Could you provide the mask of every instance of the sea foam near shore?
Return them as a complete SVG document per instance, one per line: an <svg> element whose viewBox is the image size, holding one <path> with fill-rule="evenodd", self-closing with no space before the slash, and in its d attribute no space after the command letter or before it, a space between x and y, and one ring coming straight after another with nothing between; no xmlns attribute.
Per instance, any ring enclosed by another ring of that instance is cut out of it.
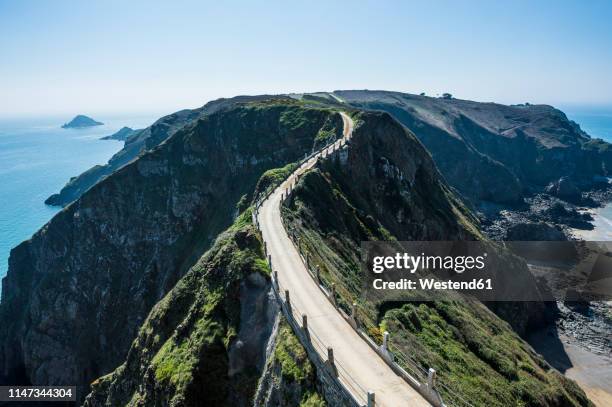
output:
<svg viewBox="0 0 612 407"><path fill-rule="evenodd" d="M572 229L572 233L574 237L587 241L612 241L612 203L608 203L603 207L594 209L587 211L593 216L593 223L594 228L590 230Z"/></svg>

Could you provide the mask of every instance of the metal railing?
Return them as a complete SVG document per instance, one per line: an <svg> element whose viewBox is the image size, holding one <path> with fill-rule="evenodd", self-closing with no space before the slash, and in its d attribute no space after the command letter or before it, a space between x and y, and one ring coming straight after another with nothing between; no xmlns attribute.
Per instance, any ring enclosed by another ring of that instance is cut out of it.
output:
<svg viewBox="0 0 612 407"><path fill-rule="evenodd" d="M298 308L295 303L290 300L290 291L284 288L280 283L275 274L273 274L272 281L272 286L277 299L281 305L284 314L302 345L306 350L312 362L318 367L320 371L327 374L330 380L327 382L336 386L335 392L338 396L342 397L344 402L350 405L363 406L368 405L368 392L353 379L341 363L333 357L333 348L327 345L313 330L309 329L307 315Z"/></svg>

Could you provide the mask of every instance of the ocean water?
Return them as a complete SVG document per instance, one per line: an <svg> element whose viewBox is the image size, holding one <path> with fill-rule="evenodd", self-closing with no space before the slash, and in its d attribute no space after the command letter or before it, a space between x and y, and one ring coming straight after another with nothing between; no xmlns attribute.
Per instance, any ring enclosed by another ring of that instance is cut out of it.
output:
<svg viewBox="0 0 612 407"><path fill-rule="evenodd" d="M113 133L122 127L142 128L151 124L157 117L106 117L93 115L94 119L104 122L105 125L82 129L62 129L61 125L71 119L70 117L35 119L0 119L0 278L6 274L10 249L27 239L61 209L44 205L44 200L50 195L59 191L70 178L79 174L96 164L103 164L123 146L123 142L99 140L99 138Z"/></svg>
<svg viewBox="0 0 612 407"><path fill-rule="evenodd" d="M587 109L583 108L570 108L562 109L570 119L578 123L584 131L585 131L594 138L601 138L609 142L612 142L612 107L608 108Z"/></svg>

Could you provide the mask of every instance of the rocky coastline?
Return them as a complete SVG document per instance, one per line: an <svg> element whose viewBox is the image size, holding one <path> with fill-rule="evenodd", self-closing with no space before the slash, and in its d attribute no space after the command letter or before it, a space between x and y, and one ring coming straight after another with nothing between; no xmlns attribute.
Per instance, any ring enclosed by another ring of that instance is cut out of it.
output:
<svg viewBox="0 0 612 407"><path fill-rule="evenodd" d="M595 228L593 224L596 210L603 207L612 202L612 187L608 185L603 185L587 191L580 192L580 198L571 202L545 192L541 192L524 198L523 204L513 206L504 206L487 203L482 203L477 209L483 231L493 240L539 240L543 241L570 240L580 239L578 231L591 231Z"/></svg>

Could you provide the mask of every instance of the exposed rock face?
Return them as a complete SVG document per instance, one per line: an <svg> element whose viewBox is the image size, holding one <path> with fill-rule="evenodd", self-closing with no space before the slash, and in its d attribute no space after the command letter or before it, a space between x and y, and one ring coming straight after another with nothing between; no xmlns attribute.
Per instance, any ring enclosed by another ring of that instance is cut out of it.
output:
<svg viewBox="0 0 612 407"><path fill-rule="evenodd" d="M537 223L519 223L509 228L506 236L504 240L513 241L565 241L567 239L563 231L558 228L544 222L539 222Z"/></svg>
<svg viewBox="0 0 612 407"><path fill-rule="evenodd" d="M276 301L270 294L271 285L260 239L250 220L250 211L242 216L229 230L220 235L212 249L206 253L151 312L133 343L125 362L113 372L95 381L92 386L92 392L87 398L85 406L145 405L150 406L172 405L191 406L248 406L255 392L257 383L266 363L267 345L278 317L278 307Z"/></svg>
<svg viewBox="0 0 612 407"><path fill-rule="evenodd" d="M77 115L69 122L62 125L62 128L79 128L90 127L94 126L103 125L103 123L96 121L89 117L84 115Z"/></svg>
<svg viewBox="0 0 612 407"><path fill-rule="evenodd" d="M477 222L455 197L441 178L431 158L421 143L387 113L364 113L350 143L350 147L339 156L337 166L330 162L331 168L344 182L342 191L363 210L369 213L376 214L378 219L384 219L384 227L392 232L401 231L401 237L405 240L427 240L462 239L473 240L478 232L473 225ZM322 195L320 206L325 207L327 211L337 211L338 217L347 209L341 201L322 201L334 197L331 190ZM312 176L311 182L319 182L316 177ZM324 187L322 183L312 188ZM320 224L321 228L326 229L327 225ZM364 235L362 240L370 240Z"/></svg>
<svg viewBox="0 0 612 407"><path fill-rule="evenodd" d="M95 378L114 369L123 359L136 333L152 306L168 291L203 252L218 233L231 223L240 197L253 191L258 178L267 169L281 167L302 157L314 147L317 134L335 113L322 109L306 108L296 102L279 100L249 104L239 104L206 116L177 132L161 145L98 183L80 198L63 210L29 240L14 249L9 260L9 271L4 279L0 309L0 379L1 383L78 384L83 390Z"/></svg>
<svg viewBox="0 0 612 407"><path fill-rule="evenodd" d="M581 193L579 189L569 177L563 176L558 180L550 184L546 188L546 192L557 197L571 201L579 201L581 197Z"/></svg>
<svg viewBox="0 0 612 407"><path fill-rule="evenodd" d="M523 105L509 106L492 103L483 103L454 99L436 98L384 91L337 91L333 93L354 106L387 111L411 130L428 149L446 180L464 195L476 203L481 200L502 203L517 202L532 189L541 190L550 183L566 175L583 188L590 188L597 177L609 175L612 167L612 150L607 142L592 139L560 111L546 105Z"/></svg>
<svg viewBox="0 0 612 407"><path fill-rule="evenodd" d="M193 122L207 114L211 114L234 104L235 103L270 99L270 96L240 96L230 99L221 99L210 102L200 108L191 110L185 109L161 118L152 125L128 138L123 148L112 157L106 165L96 165L82 174L71 179L62 189L59 193L51 196L44 202L49 205L65 206L79 197L99 181L133 160L139 155L159 145L183 127Z"/></svg>
<svg viewBox="0 0 612 407"><path fill-rule="evenodd" d="M305 351L280 315L278 305L273 295L260 237L250 222L251 213L248 209L230 229L222 234L214 245L151 312L133 343L126 361L113 372L95 381L85 403L87 407L117 405L138 406L142 405L221 406L249 406L288 407L310 402L312 406L324 406L322 399L318 393L315 368L309 361Z"/></svg>

